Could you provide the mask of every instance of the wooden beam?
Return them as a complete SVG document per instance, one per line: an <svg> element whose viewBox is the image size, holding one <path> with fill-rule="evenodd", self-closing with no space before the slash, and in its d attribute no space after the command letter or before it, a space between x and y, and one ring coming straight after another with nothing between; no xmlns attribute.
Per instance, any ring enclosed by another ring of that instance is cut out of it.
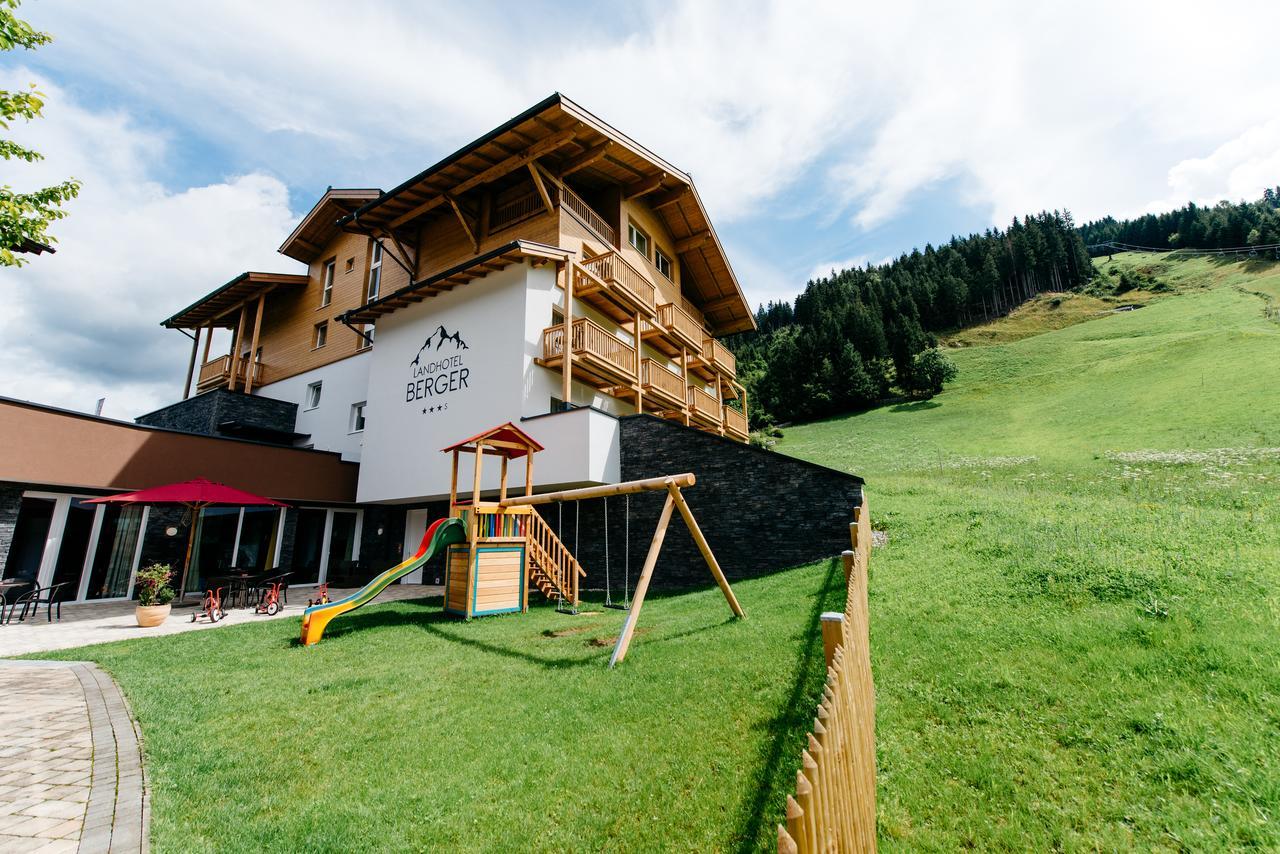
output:
<svg viewBox="0 0 1280 854"><path fill-rule="evenodd" d="M656 175L651 177L628 185L624 188L623 197L627 201L653 192L659 189L663 181L667 176L665 172L660 172Z"/></svg>
<svg viewBox="0 0 1280 854"><path fill-rule="evenodd" d="M229 390L234 391L240 351L243 335L244 327L247 321L247 303L240 303L240 316L232 348L228 386Z"/></svg>
<svg viewBox="0 0 1280 854"><path fill-rule="evenodd" d="M499 502L506 500L507 496L508 469L509 463L509 457L505 454L501 456L500 473L500 487Z"/></svg>
<svg viewBox="0 0 1280 854"><path fill-rule="evenodd" d="M661 549L672 514L674 501L670 492L668 492L635 591L624 625L610 660L609 667L613 667L624 660L640 614L654 568Z"/></svg>
<svg viewBox="0 0 1280 854"><path fill-rule="evenodd" d="M664 490L673 485L679 488L686 488L696 485L696 476L690 472L680 474L595 486L578 488L529 496L509 498L501 503L503 507L526 506L546 504L561 501L574 501Z"/></svg>
<svg viewBox="0 0 1280 854"><path fill-rule="evenodd" d="M526 165L546 210L548 214L554 213L554 206L542 178L541 171L536 163L530 163Z"/></svg>
<svg viewBox="0 0 1280 854"><path fill-rule="evenodd" d="M560 177L563 178L592 165L606 155L613 144L613 141L606 140L605 142L590 148L565 163L560 171Z"/></svg>
<svg viewBox="0 0 1280 854"><path fill-rule="evenodd" d="M675 246L675 250L677 254L683 254L687 252L700 247L707 243L711 238L711 231L708 229L696 233L682 239L677 240Z"/></svg>
<svg viewBox="0 0 1280 854"><path fill-rule="evenodd" d="M673 484L668 487L670 498L674 501L682 516L688 529L735 616L742 618L746 616L739 603L689 507L679 488Z"/></svg>
<svg viewBox="0 0 1280 854"><path fill-rule="evenodd" d="M473 245L476 253L479 253L479 240L469 224L465 215L458 203L455 197L451 194L447 194L446 197L448 203L455 213L467 237Z"/></svg>
<svg viewBox="0 0 1280 854"><path fill-rule="evenodd" d="M579 122L574 125L535 142L523 152L506 159L461 182L449 192L438 195L404 213L390 223L389 228L396 228L445 202L449 197L461 195L473 188L501 177L524 166L542 156L555 150L570 140L578 130Z"/></svg>
<svg viewBox="0 0 1280 854"><path fill-rule="evenodd" d="M189 361L189 365L183 392L183 400L188 399L194 374L200 336L200 329L198 326L193 332L192 350Z"/></svg>
<svg viewBox="0 0 1280 854"><path fill-rule="evenodd" d="M253 375L256 364L256 355L258 347L263 316L265 297L265 293L259 296L255 316L255 321L248 362L246 368L246 384L245 389L246 393L251 393L253 388Z"/></svg>
<svg viewBox="0 0 1280 854"><path fill-rule="evenodd" d="M450 507L450 517L457 515L456 507L457 499L457 491L459 467L459 451L455 449L452 453L451 468Z"/></svg>
<svg viewBox="0 0 1280 854"><path fill-rule="evenodd" d="M688 187L682 186L673 190L665 192L649 200L649 205L652 209L657 210L678 202L683 198L688 191Z"/></svg>
<svg viewBox="0 0 1280 854"><path fill-rule="evenodd" d="M571 405L573 352L572 343L572 328L574 275L575 265L573 259L567 259L564 265L565 280L562 343L562 407L567 408Z"/></svg>

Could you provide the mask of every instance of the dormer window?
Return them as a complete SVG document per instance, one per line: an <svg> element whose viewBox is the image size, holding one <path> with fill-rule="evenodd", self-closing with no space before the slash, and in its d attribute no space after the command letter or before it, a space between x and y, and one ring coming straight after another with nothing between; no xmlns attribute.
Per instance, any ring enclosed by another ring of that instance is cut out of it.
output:
<svg viewBox="0 0 1280 854"><path fill-rule="evenodd" d="M672 261L662 251L655 248L654 255L654 262L659 272L669 280L673 280L673 272Z"/></svg>
<svg viewBox="0 0 1280 854"><path fill-rule="evenodd" d="M371 302L378 298L380 289L380 283L383 258L383 248L380 242L374 240L370 266L367 302Z"/></svg>
<svg viewBox="0 0 1280 854"><path fill-rule="evenodd" d="M635 224L628 222L628 240L631 246L639 252L647 259L650 257L650 239L647 234L635 226Z"/></svg>
<svg viewBox="0 0 1280 854"><path fill-rule="evenodd" d="M325 263L322 272L322 296L320 306L322 308L330 305L332 298L336 261L332 259Z"/></svg>

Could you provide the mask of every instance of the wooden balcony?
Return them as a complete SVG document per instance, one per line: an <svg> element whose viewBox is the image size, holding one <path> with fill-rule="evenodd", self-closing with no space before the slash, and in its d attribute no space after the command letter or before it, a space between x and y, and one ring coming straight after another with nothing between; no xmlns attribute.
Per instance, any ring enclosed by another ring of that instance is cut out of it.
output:
<svg viewBox="0 0 1280 854"><path fill-rule="evenodd" d="M650 359L643 359L641 363L640 384L647 402L653 405L653 409L683 411L686 404L683 377L678 375Z"/></svg>
<svg viewBox="0 0 1280 854"><path fill-rule="evenodd" d="M230 386L231 356L225 355L213 359L200 366L197 382L197 391L202 392L221 386ZM252 363L252 383L255 388L261 385L265 368L261 362L251 362L246 359L240 359L237 365L235 386L243 389Z"/></svg>
<svg viewBox="0 0 1280 854"><path fill-rule="evenodd" d="M609 245L615 247L619 246L616 230L607 222L579 196L566 186L562 186L559 190L561 206L570 213L587 228L594 233Z"/></svg>
<svg viewBox="0 0 1280 854"><path fill-rule="evenodd" d="M658 306L656 317L643 325L642 337L656 349L669 356L678 357L682 350L694 355L700 355L704 336L701 325L684 309L674 303L665 303Z"/></svg>
<svg viewBox="0 0 1280 854"><path fill-rule="evenodd" d="M573 377L598 388L606 388L620 386L633 387L637 379L635 350L633 346L589 319L582 317L572 320L572 331ZM542 337L542 357L536 361L545 367L560 367L564 354L564 326L558 325L544 329Z"/></svg>
<svg viewBox="0 0 1280 854"><path fill-rule="evenodd" d="M721 371L731 377L736 377L736 358L732 352L716 339L706 336L703 340L702 350L704 358Z"/></svg>
<svg viewBox="0 0 1280 854"><path fill-rule="evenodd" d="M655 288L652 282L616 252L609 252L584 261L575 267L578 271L573 288L575 297L589 303L620 324L630 322L637 313L644 318L652 318L656 315Z"/></svg>
<svg viewBox="0 0 1280 854"><path fill-rule="evenodd" d="M749 433L747 416L743 412L726 405L723 409L724 419L724 426L727 435L740 440L747 440Z"/></svg>
<svg viewBox="0 0 1280 854"><path fill-rule="evenodd" d="M701 424L714 427L718 429L722 422L722 408L719 400L713 395L700 388L690 386L687 397L690 417Z"/></svg>

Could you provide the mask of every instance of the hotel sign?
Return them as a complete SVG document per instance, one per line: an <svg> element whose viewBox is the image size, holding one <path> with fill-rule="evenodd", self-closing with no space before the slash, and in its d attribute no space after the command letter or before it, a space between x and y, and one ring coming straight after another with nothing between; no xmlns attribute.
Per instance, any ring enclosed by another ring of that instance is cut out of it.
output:
<svg viewBox="0 0 1280 854"><path fill-rule="evenodd" d="M457 330L450 332L441 324L429 335L410 364L411 378L407 384L405 404L421 408L422 415L446 411L452 398L469 388L470 370L466 363L463 353L470 349Z"/></svg>

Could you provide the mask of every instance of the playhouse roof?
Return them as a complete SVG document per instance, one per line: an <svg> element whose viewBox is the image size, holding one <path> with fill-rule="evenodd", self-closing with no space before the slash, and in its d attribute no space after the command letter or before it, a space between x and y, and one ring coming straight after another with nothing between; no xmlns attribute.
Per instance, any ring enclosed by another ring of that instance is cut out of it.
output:
<svg viewBox="0 0 1280 854"><path fill-rule="evenodd" d="M544 449L537 441L512 423L508 422L489 429L455 444L442 449L442 452L463 451L475 452L477 445L483 442L489 452L512 459L535 453Z"/></svg>

